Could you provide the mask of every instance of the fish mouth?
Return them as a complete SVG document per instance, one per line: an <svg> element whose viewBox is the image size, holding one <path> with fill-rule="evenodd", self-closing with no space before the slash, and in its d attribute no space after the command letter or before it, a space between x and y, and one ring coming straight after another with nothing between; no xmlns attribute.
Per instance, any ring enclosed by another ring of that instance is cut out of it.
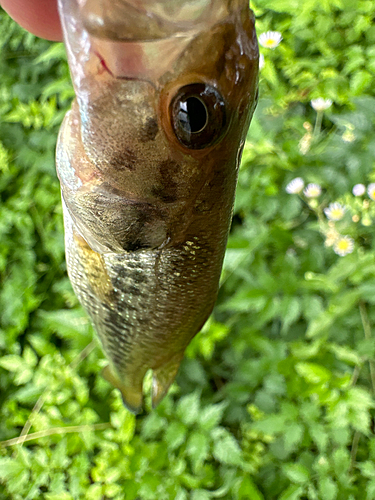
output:
<svg viewBox="0 0 375 500"><path fill-rule="evenodd" d="M114 41L90 36L91 54L97 59L98 63L97 72L101 74L105 73L112 78L119 80L137 80L146 81L155 87L155 81L166 72L185 49L191 41L191 37L179 38L177 44L175 38L156 40L152 43L146 42L136 42L130 41L124 42Z"/></svg>
<svg viewBox="0 0 375 500"><path fill-rule="evenodd" d="M155 81L168 70L184 51L195 36L200 32L207 31L213 26L228 18L231 13L249 5L247 0L78 0L80 22L90 41L90 51L98 60L98 74L104 73L116 79Z"/></svg>
<svg viewBox="0 0 375 500"><path fill-rule="evenodd" d="M135 42L152 41L181 36L184 37L213 25L228 16L230 12L241 4L245 4L249 0L78 0L80 13L84 28L92 36L113 41L131 41Z"/></svg>

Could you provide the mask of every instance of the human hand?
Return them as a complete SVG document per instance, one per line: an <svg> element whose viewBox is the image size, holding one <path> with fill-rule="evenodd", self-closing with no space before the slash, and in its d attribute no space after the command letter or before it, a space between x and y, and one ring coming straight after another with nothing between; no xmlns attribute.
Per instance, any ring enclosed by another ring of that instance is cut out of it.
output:
<svg viewBox="0 0 375 500"><path fill-rule="evenodd" d="M24 28L37 36L55 41L62 41L62 32L57 7L57 0L0 0L0 5L12 18Z"/></svg>

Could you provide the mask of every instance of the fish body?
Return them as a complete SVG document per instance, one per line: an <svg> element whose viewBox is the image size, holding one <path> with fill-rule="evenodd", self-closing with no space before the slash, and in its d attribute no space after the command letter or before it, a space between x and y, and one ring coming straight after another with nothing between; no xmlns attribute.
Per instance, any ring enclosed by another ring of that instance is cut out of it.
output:
<svg viewBox="0 0 375 500"><path fill-rule="evenodd" d="M135 413L141 410L143 403L142 382L147 369L153 371L152 401L154 406L162 399L175 377L186 347L207 320L215 303L231 218L240 157L250 120L256 104L258 56L253 17L246 0L155 1L151 0L58 0L76 98L62 125L57 146L57 169L63 197L67 266L74 290L93 323L109 362L105 375L121 392L125 405Z"/></svg>

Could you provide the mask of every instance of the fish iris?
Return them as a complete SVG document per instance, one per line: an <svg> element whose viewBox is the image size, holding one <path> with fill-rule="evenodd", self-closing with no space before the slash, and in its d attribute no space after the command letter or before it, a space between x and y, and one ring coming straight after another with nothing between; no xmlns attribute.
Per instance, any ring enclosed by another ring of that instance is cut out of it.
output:
<svg viewBox="0 0 375 500"><path fill-rule="evenodd" d="M210 85L202 83L197 83L184 86L180 89L172 100L170 106L170 119L175 134L179 142L184 146L190 149L204 149L218 142L223 136L226 129L226 107L223 99L218 90Z"/></svg>

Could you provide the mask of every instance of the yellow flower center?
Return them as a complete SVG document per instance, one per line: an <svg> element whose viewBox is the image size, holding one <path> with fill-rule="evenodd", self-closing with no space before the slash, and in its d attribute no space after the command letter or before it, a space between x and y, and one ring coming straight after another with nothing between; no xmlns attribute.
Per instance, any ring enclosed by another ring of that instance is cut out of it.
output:
<svg viewBox="0 0 375 500"><path fill-rule="evenodd" d="M343 214L343 213L342 209L333 209L331 212L331 217L337 219L338 219L342 218Z"/></svg>
<svg viewBox="0 0 375 500"><path fill-rule="evenodd" d="M338 249L341 251L346 251L349 247L349 243L348 241L343 239L344 240L340 240L337 244Z"/></svg>
<svg viewBox="0 0 375 500"><path fill-rule="evenodd" d="M271 48L275 46L276 42L274 39L270 39L266 40L265 44L266 46Z"/></svg>

